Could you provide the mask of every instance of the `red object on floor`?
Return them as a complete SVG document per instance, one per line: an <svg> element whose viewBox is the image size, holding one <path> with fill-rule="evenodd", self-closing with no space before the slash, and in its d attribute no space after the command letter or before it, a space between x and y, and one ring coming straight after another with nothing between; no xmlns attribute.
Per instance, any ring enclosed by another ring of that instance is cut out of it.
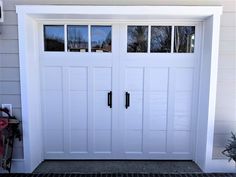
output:
<svg viewBox="0 0 236 177"><path fill-rule="evenodd" d="M6 119L0 119L0 156L2 156L4 152L4 146L3 142L2 133L3 129L7 127L8 125L8 120Z"/></svg>

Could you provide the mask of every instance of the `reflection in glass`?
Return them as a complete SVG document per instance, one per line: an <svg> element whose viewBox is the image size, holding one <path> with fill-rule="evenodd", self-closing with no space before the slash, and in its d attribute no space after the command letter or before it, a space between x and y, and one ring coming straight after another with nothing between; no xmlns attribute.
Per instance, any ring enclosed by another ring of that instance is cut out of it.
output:
<svg viewBox="0 0 236 177"><path fill-rule="evenodd" d="M68 40L67 45L68 51L89 52L88 51L88 26L84 25L68 25L67 28L67 39L68 37L67 42Z"/></svg>
<svg viewBox="0 0 236 177"><path fill-rule="evenodd" d="M128 26L128 33L127 40L128 38L127 52L147 52L148 44L148 26Z"/></svg>
<svg viewBox="0 0 236 177"><path fill-rule="evenodd" d="M111 40L111 26L91 26L91 51L94 52L111 52L112 41Z"/></svg>
<svg viewBox="0 0 236 177"><path fill-rule="evenodd" d="M160 52L167 53L171 52L171 26L152 26L151 29L151 52Z"/></svg>
<svg viewBox="0 0 236 177"><path fill-rule="evenodd" d="M194 51L194 45L195 31L195 27L193 26L175 26L175 30L174 31L175 35L174 40L174 52L179 53L193 53Z"/></svg>
<svg viewBox="0 0 236 177"><path fill-rule="evenodd" d="M64 26L62 25L44 25L44 50L47 51L64 51Z"/></svg>

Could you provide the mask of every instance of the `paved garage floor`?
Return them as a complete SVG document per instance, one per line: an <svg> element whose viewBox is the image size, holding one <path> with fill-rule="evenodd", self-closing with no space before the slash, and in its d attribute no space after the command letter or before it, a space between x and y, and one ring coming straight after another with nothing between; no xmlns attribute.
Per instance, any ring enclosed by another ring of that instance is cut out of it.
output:
<svg viewBox="0 0 236 177"><path fill-rule="evenodd" d="M86 161L60 161L46 161L42 162L34 172L35 173L200 173L201 171L199 167L195 163L191 161Z"/></svg>

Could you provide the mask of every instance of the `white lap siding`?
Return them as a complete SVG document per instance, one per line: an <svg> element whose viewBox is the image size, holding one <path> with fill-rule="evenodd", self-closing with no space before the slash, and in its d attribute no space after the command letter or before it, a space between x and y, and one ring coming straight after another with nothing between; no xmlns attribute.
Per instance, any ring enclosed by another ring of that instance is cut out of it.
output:
<svg viewBox="0 0 236 177"><path fill-rule="evenodd" d="M231 135L230 132L236 133L236 1L232 0L223 1L224 6L223 10L223 14L221 20L220 42L219 55L219 62L218 77L217 92L216 115L215 124L214 145L213 158L226 158L222 154L223 149L227 143L227 141Z"/></svg>

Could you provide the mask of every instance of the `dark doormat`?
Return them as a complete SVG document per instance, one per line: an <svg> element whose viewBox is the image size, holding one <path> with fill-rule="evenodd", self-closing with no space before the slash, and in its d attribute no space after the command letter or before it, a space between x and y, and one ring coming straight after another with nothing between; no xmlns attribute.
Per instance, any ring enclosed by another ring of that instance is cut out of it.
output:
<svg viewBox="0 0 236 177"><path fill-rule="evenodd" d="M228 173L195 173L189 174L191 173L181 174L156 174L138 173L126 173L108 174L58 174L50 173L48 174L1 174L1 177L236 177L236 174Z"/></svg>
<svg viewBox="0 0 236 177"><path fill-rule="evenodd" d="M48 174L52 173L59 174L104 174L150 174L182 174L190 173L188 174L197 173L202 173L201 169L192 161L164 161L160 160L156 161L146 160L92 160L79 160L81 161L75 160L76 161L70 160L46 160L37 167L33 173L37 174L41 174L45 173Z"/></svg>
<svg viewBox="0 0 236 177"><path fill-rule="evenodd" d="M114 174L116 173L110 174L112 173L102 174L65 174L67 173L63 174L47 173L49 174L2 174L1 177L236 177L236 172L235 174L231 173L195 173L189 174L191 173L173 174L159 174L135 173L120 173Z"/></svg>

